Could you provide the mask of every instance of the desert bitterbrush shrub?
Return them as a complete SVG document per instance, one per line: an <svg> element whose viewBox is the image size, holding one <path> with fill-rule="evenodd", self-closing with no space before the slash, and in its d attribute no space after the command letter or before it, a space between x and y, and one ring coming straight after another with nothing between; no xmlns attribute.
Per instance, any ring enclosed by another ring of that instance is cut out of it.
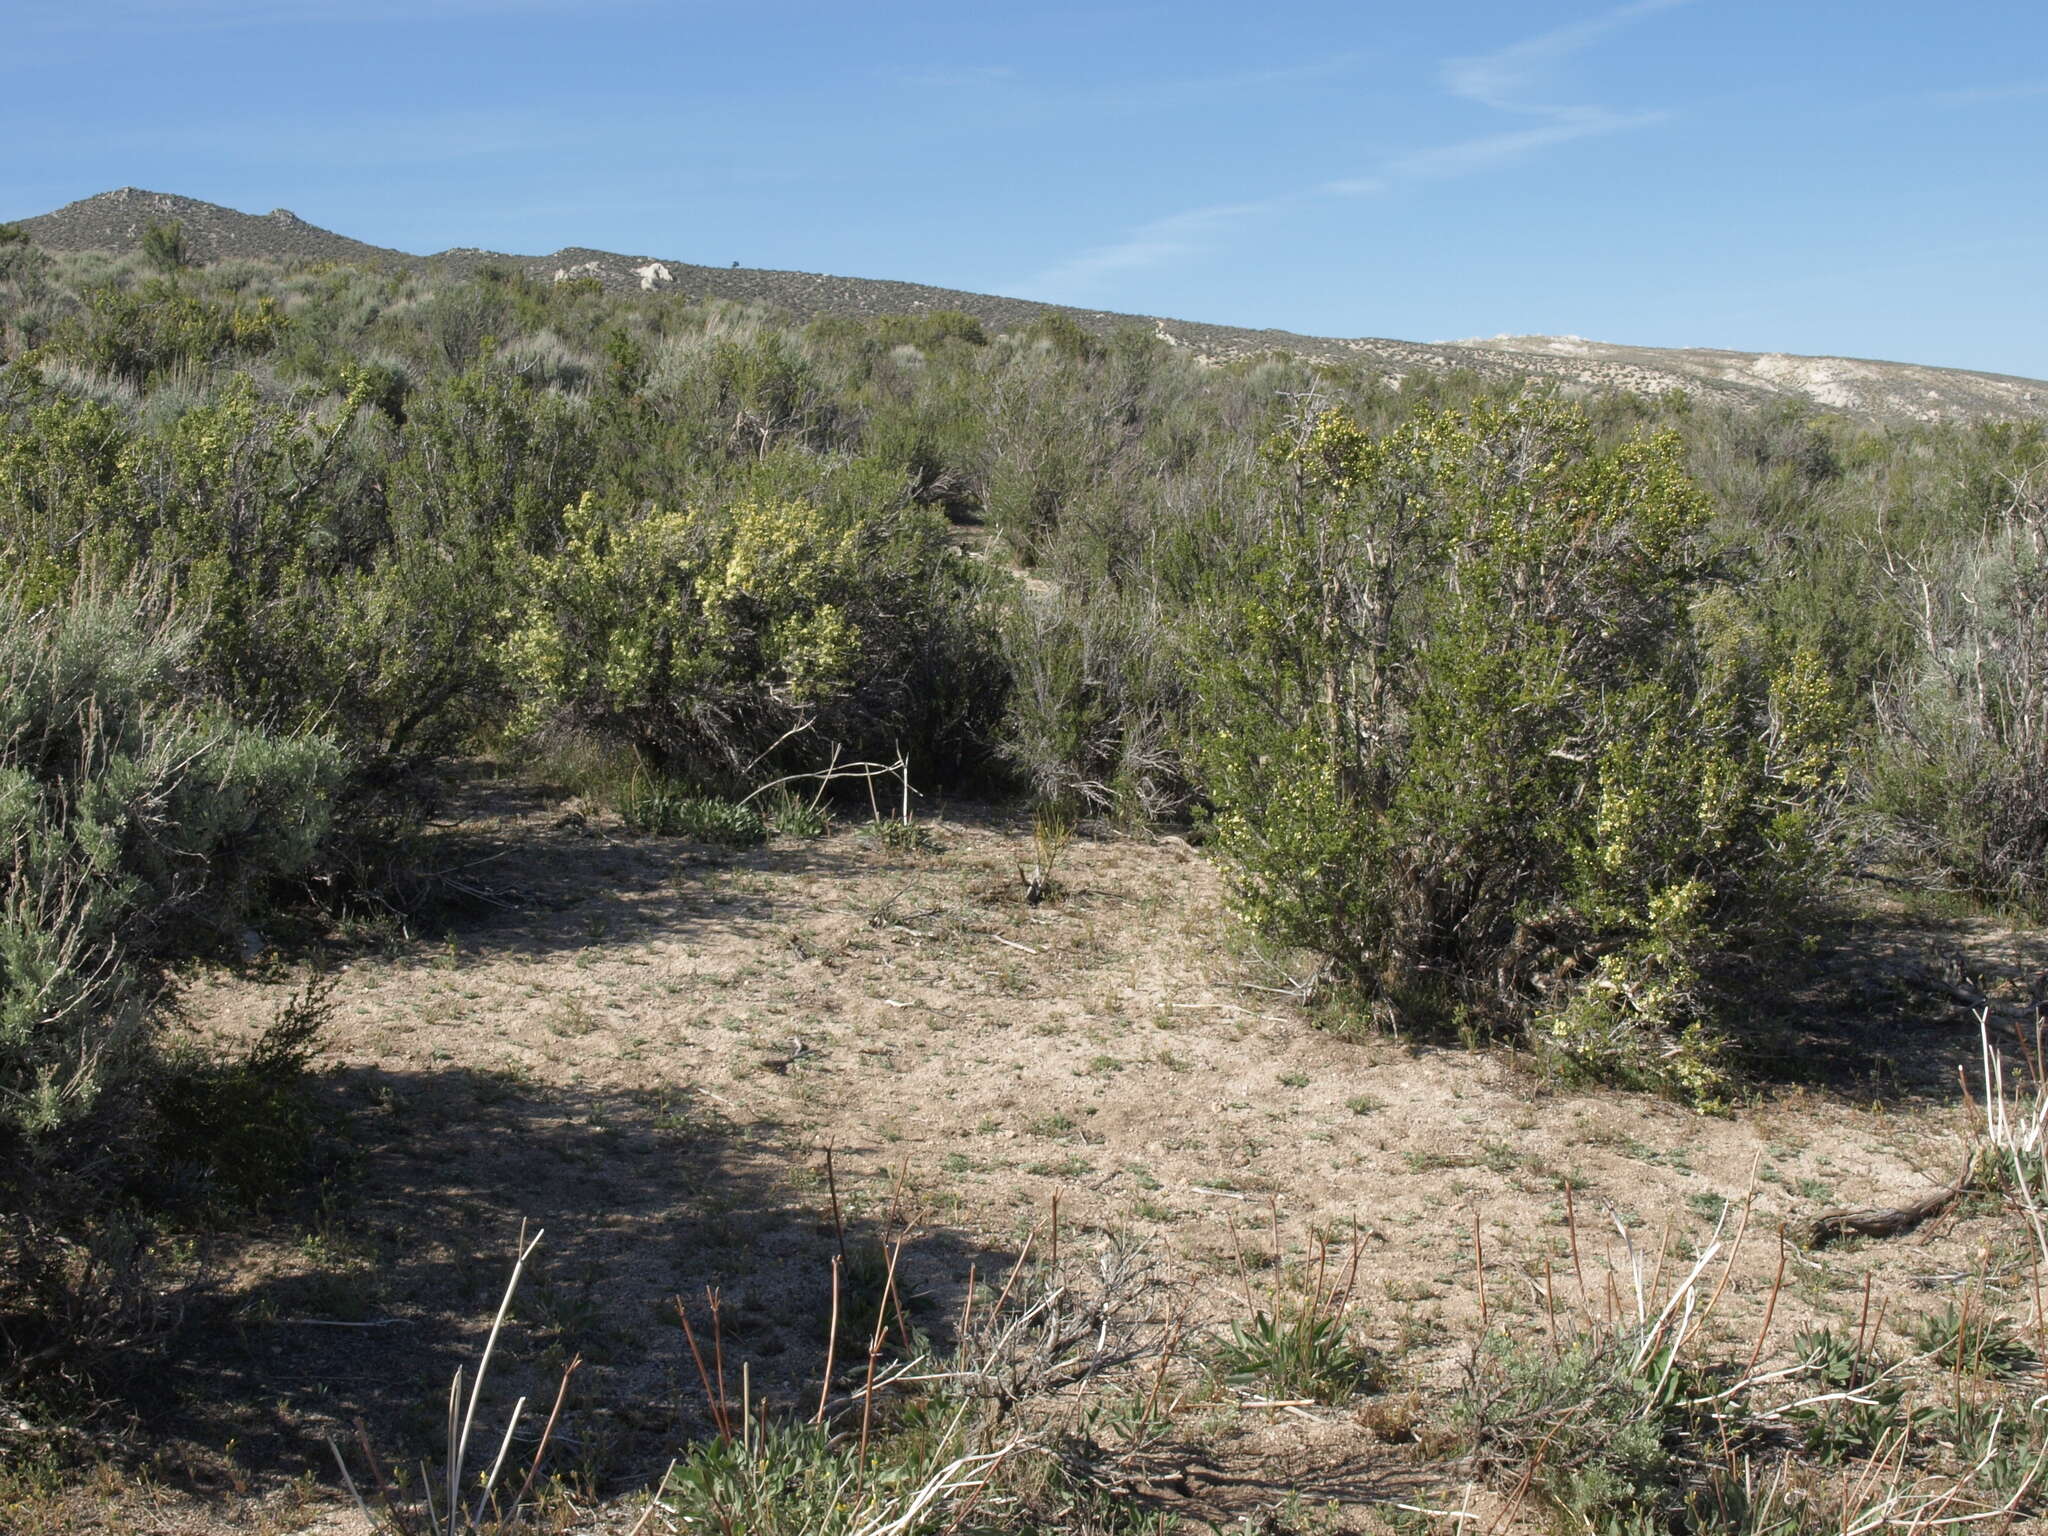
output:
<svg viewBox="0 0 2048 1536"><path fill-rule="evenodd" d="M523 585L528 594L506 644L506 660L527 728L564 725L633 747L674 774L710 783L734 781L773 762L822 768L830 742L848 758L894 756L900 748L925 764L959 762L985 740L1002 692L989 684L995 650L981 602L982 580L945 545L938 515L916 509L835 511L802 499L746 500L726 509L621 509L587 494L566 512L560 551L531 559Z"/></svg>
<svg viewBox="0 0 2048 1536"><path fill-rule="evenodd" d="M1091 814L1117 814L1148 821L1181 811L1193 796L1181 750L1190 702L1184 643L1157 602L1056 591L1020 597L1003 630L1013 681L1004 752L1041 802L1084 806Z"/></svg>
<svg viewBox="0 0 2048 1536"><path fill-rule="evenodd" d="M182 366L203 368L234 359L259 356L273 348L288 330L288 320L272 299L264 296L251 303L213 298L160 277L131 290L110 286L89 292L83 311L59 326L50 344L56 355L83 366L140 384L152 382Z"/></svg>
<svg viewBox="0 0 2048 1536"><path fill-rule="evenodd" d="M1701 1102L1721 1093L1714 975L1731 952L1788 931L1825 870L1824 811L1834 787L1825 677L1812 659L1777 668L1738 645L1718 650L1702 642L1698 606L1720 583L1705 537L1707 508L1668 436L1599 447L1581 411L1529 398L1498 409L1424 415L1375 438L1337 412L1306 413L1270 450L1285 489L1214 620L1203 690L1202 769L1243 912L1272 938L1326 954L1353 984L1410 1017L1485 1029L1519 1025L1566 1071L1666 1088Z"/></svg>

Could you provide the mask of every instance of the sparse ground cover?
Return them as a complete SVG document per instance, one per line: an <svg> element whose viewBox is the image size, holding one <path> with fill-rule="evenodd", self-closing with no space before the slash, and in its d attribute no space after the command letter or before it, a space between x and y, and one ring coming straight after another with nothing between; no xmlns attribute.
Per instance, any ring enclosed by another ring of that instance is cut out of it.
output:
<svg viewBox="0 0 2048 1536"><path fill-rule="evenodd" d="M849 1448L877 1316L891 1335L879 1368L903 1374L902 1334L952 1365L877 1399L894 1452L938 1473L957 1455L1009 1453L985 1508L958 1493L943 1520L1022 1521L1032 1498L1098 1530L1856 1529L1872 1510L1903 1525L2019 1503L1985 1529L2023 1528L2043 1437L2039 1252L1991 1178L1908 1234L1813 1243L1814 1218L1841 1208L1902 1206L1955 1178L1979 1131L1976 1024L1957 999L1984 991L2007 1031L2045 946L1997 925L1873 911L1763 1032L1773 1042L1747 1101L1715 1118L1645 1095L1559 1089L1514 1057L1315 1027L1282 966L1242 936L1213 865L1182 841L1086 830L1060 853L1055 899L1029 903L1017 869L1043 856L1029 814L968 804L932 808L915 840L852 824L741 848L645 834L514 781L475 777L458 804L473 910L439 932L368 931L333 953L320 1097L336 1156L325 1194L253 1237L194 1239L184 1322L150 1346L158 1366L130 1393L140 1418L87 1485L9 1471L4 1521L21 1530L354 1530L326 1441L363 1434L394 1465L440 1455L448 1375L482 1346L522 1222L544 1230L496 1354L486 1416L525 1392L546 1405L561 1367L581 1356L551 1450L544 1519L563 1529L633 1529L675 1457L686 1459L645 1529L807 1529L843 1505L847 1530L887 1528ZM299 954L189 978L181 1027L213 1043L252 1039L304 982ZM958 1381L996 1382L953 1441L890 1417L913 1395L944 1420ZM731 1404L702 1385L677 1298L711 1350L709 1287ZM837 1493L804 1515L784 1480L746 1480L772 1460ZM803 1441L832 1352L835 1440ZM720 1414L755 1425L739 1458L717 1451ZM1065 1318L1027 1350L1004 1323ZM833 1257L844 1251L842 1328L833 1336Z"/></svg>

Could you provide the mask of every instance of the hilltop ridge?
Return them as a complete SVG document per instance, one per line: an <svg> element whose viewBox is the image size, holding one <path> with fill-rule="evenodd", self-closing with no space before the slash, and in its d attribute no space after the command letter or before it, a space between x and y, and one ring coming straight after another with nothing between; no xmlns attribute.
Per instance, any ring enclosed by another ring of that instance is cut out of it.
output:
<svg viewBox="0 0 2048 1536"><path fill-rule="evenodd" d="M901 281L696 263L681 259L574 247L539 256L465 248L420 255L369 244L307 222L285 208L258 216L178 195L124 186L18 222L39 245L55 250L135 251L151 224L177 221L196 260L338 261L390 270L438 270L462 275L495 264L541 279L593 278L611 289L663 290L775 308L803 318L830 315L872 316L942 310L966 311L997 330L1017 328L1057 313L1100 335L1133 323L1217 363L1281 350L1313 361L1348 364L1392 376L1467 370L1489 379L1547 381L1578 391L1678 392L1738 405L1790 400L1873 420L2048 418L2048 381L1902 362L1694 348L1659 348L1596 342L1573 336L1508 336L1428 344L1376 337L1336 338L1057 305Z"/></svg>

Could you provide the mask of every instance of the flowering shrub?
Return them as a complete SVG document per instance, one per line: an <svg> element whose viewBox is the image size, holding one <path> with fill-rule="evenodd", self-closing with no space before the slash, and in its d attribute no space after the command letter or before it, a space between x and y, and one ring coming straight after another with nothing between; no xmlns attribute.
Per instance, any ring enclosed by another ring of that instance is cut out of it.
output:
<svg viewBox="0 0 2048 1536"><path fill-rule="evenodd" d="M1698 604L1719 582L1703 538L1707 510L1666 437L1599 450L1582 414L1551 402L1523 401L1498 410L1423 415L1376 439L1334 412L1302 419L1270 452L1291 487L1250 558L1240 597L1222 611L1202 687L1210 731L1200 750L1222 846L1234 860L1243 911L1274 938L1321 952L1370 996L1405 1015L1482 1028L1519 1023L1560 1066L1713 1099L1723 1084L1714 1025L1715 969L1734 949L1783 932L1821 872L1823 815L1835 781L1825 678L1807 657L1774 683L1741 643L1703 644Z"/></svg>
<svg viewBox="0 0 2048 1536"><path fill-rule="evenodd" d="M937 515L920 511L835 514L806 501L756 499L722 509L620 511L587 494L566 513L562 549L531 561L523 605L507 645L507 667L521 696L524 729L563 724L620 739L676 774L712 781L740 776L787 736L805 764L837 745L846 757L908 748L926 758L960 754L985 733L1001 691L987 685L994 665L976 579L945 543Z"/></svg>

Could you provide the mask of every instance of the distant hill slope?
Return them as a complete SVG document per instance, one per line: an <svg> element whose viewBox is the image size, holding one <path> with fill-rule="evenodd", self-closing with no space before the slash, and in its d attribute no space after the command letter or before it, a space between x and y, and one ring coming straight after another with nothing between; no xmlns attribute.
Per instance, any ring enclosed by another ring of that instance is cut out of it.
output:
<svg viewBox="0 0 2048 1536"><path fill-rule="evenodd" d="M172 194L122 187L19 222L37 243L49 249L133 251L151 224L178 221L196 260L335 261L398 270L436 269L460 273L497 263L543 278L593 277L611 288L654 288L777 308L805 318L828 314L871 316L954 309L974 315L996 330L1020 327L1047 313L1063 313L1097 334L1135 323L1205 358L1223 361L1279 350L1313 360L1350 364L1392 376L1465 369L1492 379L1546 380L1579 390L1660 393L1682 389L1700 397L1754 404L1787 398L1872 419L2048 418L2048 382L1947 368L1869 360L1613 345L1569 337L1506 337L1427 345L1380 338L1328 338L1082 309L902 282L710 265L572 247L541 257L460 248L424 256L376 247L307 223L284 209L256 216Z"/></svg>
<svg viewBox="0 0 2048 1536"><path fill-rule="evenodd" d="M1458 342L1456 348L1486 350L1513 357L1562 364L1587 363L1668 371L1766 394L1801 396L1827 408L1880 417L2024 418L2048 416L2048 381L1889 361L1692 348L1660 349L1594 342L1576 337L1524 336Z"/></svg>
<svg viewBox="0 0 2048 1536"><path fill-rule="evenodd" d="M195 260L206 263L232 259L330 261L371 264L412 263L413 259L310 225L283 208L259 217L180 196L124 188L75 202L50 213L18 221L36 243L47 249L128 252L137 249L150 225L178 221Z"/></svg>

